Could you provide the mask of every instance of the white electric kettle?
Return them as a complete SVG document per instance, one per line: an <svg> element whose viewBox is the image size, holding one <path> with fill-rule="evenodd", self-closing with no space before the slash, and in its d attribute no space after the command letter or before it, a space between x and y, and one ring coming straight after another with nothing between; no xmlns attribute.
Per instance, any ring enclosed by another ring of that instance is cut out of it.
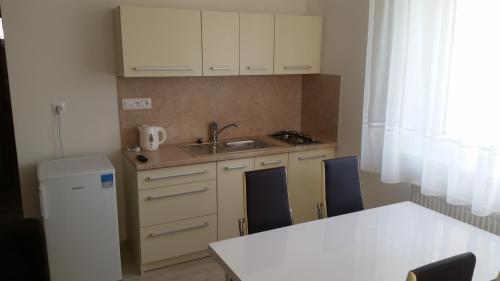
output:
<svg viewBox="0 0 500 281"><path fill-rule="evenodd" d="M138 126L140 141L140 145L141 149L146 150L157 150L159 146L165 142L166 138L166 131L164 128L157 126L143 125L139 127ZM161 133L161 138L159 137Z"/></svg>

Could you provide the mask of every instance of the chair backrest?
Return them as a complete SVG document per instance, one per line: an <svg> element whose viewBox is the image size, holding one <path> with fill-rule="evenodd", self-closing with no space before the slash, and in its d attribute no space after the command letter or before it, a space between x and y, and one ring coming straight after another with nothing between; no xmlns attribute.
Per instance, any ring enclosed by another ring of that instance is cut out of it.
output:
<svg viewBox="0 0 500 281"><path fill-rule="evenodd" d="M330 217L359 211L364 209L361 191L358 162L357 158L354 156L325 160L324 165L325 204L326 203L327 216Z"/></svg>
<svg viewBox="0 0 500 281"><path fill-rule="evenodd" d="M0 279L5 280L42 281L50 281L49 269L44 230L40 221L33 219L19 219L0 223L0 259L1 260L0 267L2 277Z"/></svg>
<svg viewBox="0 0 500 281"><path fill-rule="evenodd" d="M273 229L288 226L292 224L292 220L289 206L286 175L286 169L282 167L245 172L245 177L246 213L248 234L250 234Z"/></svg>
<svg viewBox="0 0 500 281"><path fill-rule="evenodd" d="M460 255L455 256L432 263L423 266L410 271L408 275L407 281L471 281L473 276L476 260L474 253L465 253Z"/></svg>

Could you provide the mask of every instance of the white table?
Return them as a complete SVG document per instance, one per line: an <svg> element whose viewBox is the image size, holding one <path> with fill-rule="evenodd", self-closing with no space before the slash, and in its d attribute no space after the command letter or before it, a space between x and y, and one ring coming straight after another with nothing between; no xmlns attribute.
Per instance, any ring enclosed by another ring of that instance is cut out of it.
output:
<svg viewBox="0 0 500 281"><path fill-rule="evenodd" d="M315 221L232 239L211 243L209 247L211 253L234 281L321 281L325 280L338 281L405 281L409 270L437 260L470 251L477 256L474 280L481 281L494 279L500 269L500 237L425 208L410 202L396 204L331 218Z"/></svg>

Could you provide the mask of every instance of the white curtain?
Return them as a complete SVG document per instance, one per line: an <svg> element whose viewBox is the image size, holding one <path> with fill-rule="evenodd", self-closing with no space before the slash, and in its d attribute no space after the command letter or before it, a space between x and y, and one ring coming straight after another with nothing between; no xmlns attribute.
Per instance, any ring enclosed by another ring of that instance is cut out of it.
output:
<svg viewBox="0 0 500 281"><path fill-rule="evenodd" d="M370 0L370 12L364 102L361 165L362 170L380 173L382 182L393 183L406 182L421 186L422 194L446 197L449 204L471 205L473 214L484 216L500 211L500 0Z"/></svg>

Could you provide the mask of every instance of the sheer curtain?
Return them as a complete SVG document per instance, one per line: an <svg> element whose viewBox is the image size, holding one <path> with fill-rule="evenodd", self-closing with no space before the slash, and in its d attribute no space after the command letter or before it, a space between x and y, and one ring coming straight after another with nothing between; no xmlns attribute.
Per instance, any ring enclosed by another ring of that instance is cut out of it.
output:
<svg viewBox="0 0 500 281"><path fill-rule="evenodd" d="M422 194L446 197L449 204L471 205L472 213L483 216L500 211L500 15L500 0L370 0L370 10L363 120L361 168L366 171L380 173L382 182L392 183L407 182L421 186Z"/></svg>

